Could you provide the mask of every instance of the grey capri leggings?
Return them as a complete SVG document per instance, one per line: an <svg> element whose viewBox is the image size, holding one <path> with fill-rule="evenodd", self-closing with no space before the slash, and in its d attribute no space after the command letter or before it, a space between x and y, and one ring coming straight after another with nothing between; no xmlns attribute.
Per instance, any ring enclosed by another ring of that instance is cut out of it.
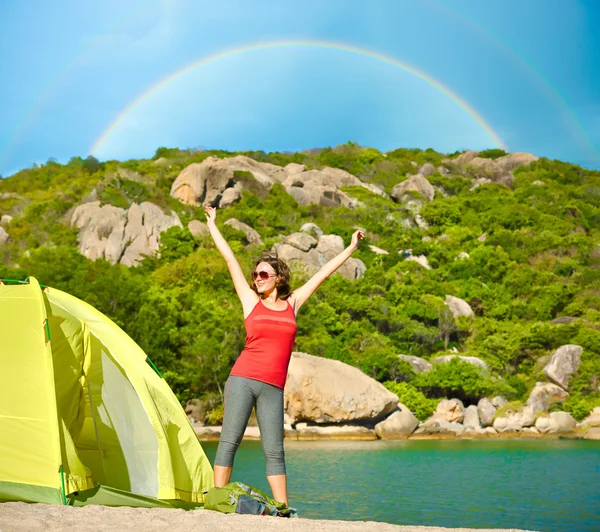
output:
<svg viewBox="0 0 600 532"><path fill-rule="evenodd" d="M225 388L224 413L224 421L215 459L215 465L233 467L234 457L246 428L253 406L256 405L256 414L261 436L261 442L266 461L266 476L286 474L283 442L284 434L284 426L283 390L270 384L247 378L235 376L229 376Z"/></svg>

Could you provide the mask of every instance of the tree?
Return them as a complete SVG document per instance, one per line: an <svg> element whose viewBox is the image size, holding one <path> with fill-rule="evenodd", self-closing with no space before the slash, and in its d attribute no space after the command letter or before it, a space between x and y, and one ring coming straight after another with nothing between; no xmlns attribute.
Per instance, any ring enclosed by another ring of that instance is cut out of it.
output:
<svg viewBox="0 0 600 532"><path fill-rule="evenodd" d="M93 155L89 155L83 162L82 166L89 174L93 174L101 169L101 163Z"/></svg>

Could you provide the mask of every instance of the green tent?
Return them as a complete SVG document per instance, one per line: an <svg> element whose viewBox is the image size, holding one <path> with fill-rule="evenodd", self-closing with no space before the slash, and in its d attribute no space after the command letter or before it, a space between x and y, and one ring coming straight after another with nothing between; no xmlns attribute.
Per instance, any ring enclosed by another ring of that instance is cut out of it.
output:
<svg viewBox="0 0 600 532"><path fill-rule="evenodd" d="M193 507L203 505L205 492L213 485L212 470L186 415L169 387L142 350L126 333L100 312L84 302L59 290L40 286L36 279L30 278L27 283L0 283L0 469L0 501L20 501L78 505L85 504Z"/></svg>

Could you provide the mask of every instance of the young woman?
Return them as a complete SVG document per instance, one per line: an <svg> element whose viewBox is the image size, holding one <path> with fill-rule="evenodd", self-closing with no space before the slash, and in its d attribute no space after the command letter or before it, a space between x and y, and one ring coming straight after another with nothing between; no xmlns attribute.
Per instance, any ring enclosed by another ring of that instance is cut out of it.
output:
<svg viewBox="0 0 600 532"><path fill-rule="evenodd" d="M256 405L256 412L266 464L267 479L271 487L274 499L288 504L283 442L284 432L283 422L284 416L283 395L287 372L296 333L296 316L300 308L326 279L340 267L358 247L358 242L365 237L363 231L357 231L352 235L351 244L343 251L323 266L306 284L291 293L290 286L290 270L284 261L272 255L265 255L258 260L252 273L252 285L248 284L237 260L216 225L216 209L209 206L206 210L207 225L218 250L226 261L237 294L242 304L247 337L245 347L233 367L225 387L224 421L214 467L215 487L222 487L230 481L234 457L247 425L253 406Z"/></svg>

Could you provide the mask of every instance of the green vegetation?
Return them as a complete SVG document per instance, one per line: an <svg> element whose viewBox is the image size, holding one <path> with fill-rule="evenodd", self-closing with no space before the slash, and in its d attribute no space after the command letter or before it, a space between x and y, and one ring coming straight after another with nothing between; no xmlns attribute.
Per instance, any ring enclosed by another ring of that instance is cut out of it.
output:
<svg viewBox="0 0 600 532"><path fill-rule="evenodd" d="M435 412L439 399L431 399L426 397L423 393L413 386L405 382L388 381L384 383L385 387L398 396L400 402L406 406L419 420L424 421Z"/></svg>
<svg viewBox="0 0 600 532"><path fill-rule="evenodd" d="M490 149L479 152L478 157L484 158L495 159L507 155L507 152L501 149Z"/></svg>
<svg viewBox="0 0 600 532"><path fill-rule="evenodd" d="M600 402L600 173L562 162L543 159L515 170L513 190L496 183L472 189L469 176L432 174L428 179L436 188L436 198L422 207L420 214L429 227L419 230L405 206L360 188L343 189L365 205L354 210L313 205L301 208L279 183L265 192L247 171L234 174L246 187L241 201L220 214L219 225L232 216L256 228L267 248L308 221L348 241L355 226L365 227L369 235L356 254L367 266L366 275L355 283L334 275L300 312L296 349L349 363L384 383L423 419L442 396L462 398L468 405L484 395L502 394L512 401L523 401L542 374L545 357L562 344L573 343L584 347L580 371L571 379L572 393L564 406L579 419ZM194 238L187 229L172 228L161 236L160 257L149 257L135 268L84 259L77 251L77 232L68 225L74 208L85 201L99 201L127 209L133 202L150 201L177 212L184 226L192 219L204 220L202 209L181 204L170 196L171 183L186 166L211 156L228 157L239 153L182 150L161 147L152 160L104 161L75 157L64 166L51 160L0 180L0 213L14 216L6 229L12 239L0 248L0 277L20 279L35 275L42 283L67 291L97 307L127 331L151 357L184 403L188 398L219 395L232 364L243 346L245 335L241 310L225 264L209 238ZM438 167L448 155L431 150L399 149L387 153L350 143L336 147L297 153L243 152L258 161L282 165L300 162L310 169L330 166L343 169L388 191L426 162ZM458 361L439 366L427 374L416 375L397 356L400 352L430 359L455 348L463 355L477 356L489 364L490 375ZM229 227L223 229L246 272L261 249L248 245L244 234ZM447 294L466 300L475 312L475 318L455 320L443 304ZM428 258L430 271L396 251L409 249ZM500 150L487 150L479 156L495 158L505 154ZM368 243L389 251L387 256L371 252ZM561 315L574 318L568 323L551 323ZM303 272L295 272L294 285L304 282Z"/></svg>

